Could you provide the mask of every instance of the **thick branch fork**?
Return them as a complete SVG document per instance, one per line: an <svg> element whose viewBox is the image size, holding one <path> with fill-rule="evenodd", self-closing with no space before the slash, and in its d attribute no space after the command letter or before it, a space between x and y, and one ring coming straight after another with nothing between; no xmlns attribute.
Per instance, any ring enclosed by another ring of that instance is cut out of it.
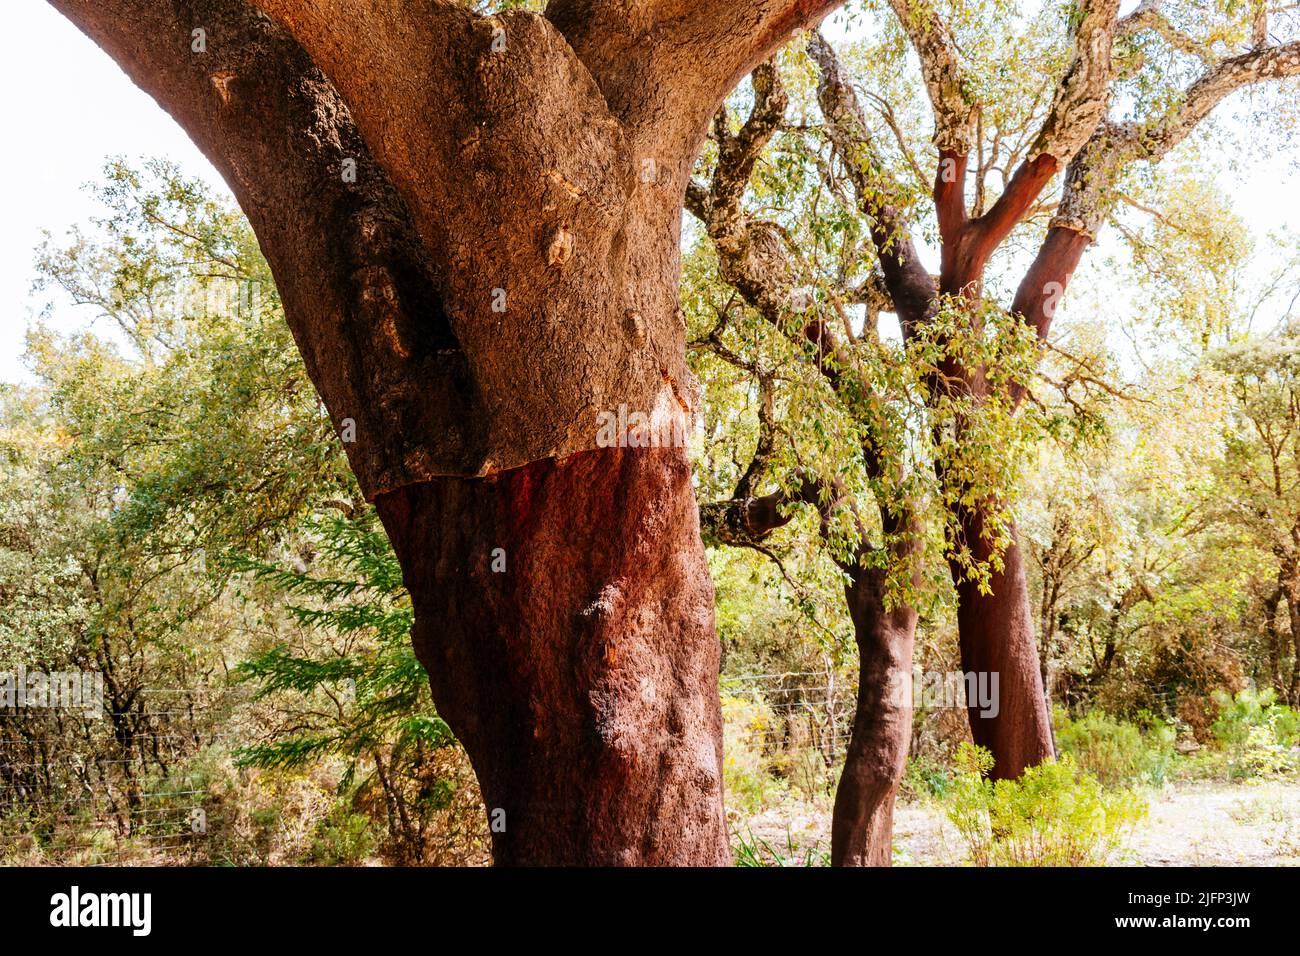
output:
<svg viewBox="0 0 1300 956"><path fill-rule="evenodd" d="M181 123L226 177L261 238L310 372L339 430L351 426L350 459L368 497L441 475L480 476L597 447L599 414L623 405L651 416L691 416L698 399L684 360L684 331L677 308L679 214L690 168L711 116L735 82L788 38L838 5L834 0L771 0L742 4L711 0L657 0L634 5L557 0L544 16L516 10L485 18L450 0L51 0L104 48Z"/></svg>

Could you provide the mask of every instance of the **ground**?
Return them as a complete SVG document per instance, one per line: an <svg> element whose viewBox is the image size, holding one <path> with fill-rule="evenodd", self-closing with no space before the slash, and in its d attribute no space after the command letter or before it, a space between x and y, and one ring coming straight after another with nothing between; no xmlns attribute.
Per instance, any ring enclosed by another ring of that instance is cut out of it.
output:
<svg viewBox="0 0 1300 956"><path fill-rule="evenodd" d="M1148 792L1149 815L1137 828L1127 850L1114 863L1138 866L1300 866L1300 779L1221 783L1185 782ZM771 808L736 826L743 840L750 832L789 863L822 862L821 854L829 850L830 812L828 807L789 804ZM895 816L895 865L962 865L964 849L938 803L900 803Z"/></svg>

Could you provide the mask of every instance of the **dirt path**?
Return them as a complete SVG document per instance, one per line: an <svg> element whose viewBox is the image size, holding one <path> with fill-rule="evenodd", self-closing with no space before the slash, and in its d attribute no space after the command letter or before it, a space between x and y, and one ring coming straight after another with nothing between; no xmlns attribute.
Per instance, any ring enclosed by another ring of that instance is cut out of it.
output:
<svg viewBox="0 0 1300 956"><path fill-rule="evenodd" d="M1138 828L1118 864L1142 866L1203 865L1229 866L1240 865L1300 866L1300 780L1226 784L1187 783L1149 794L1149 816ZM895 818L895 865L961 865L964 861L964 849L940 808L932 804L909 804L898 807ZM830 813L826 808L802 805L770 809L740 826L741 835L751 832L797 866L811 854L815 857L829 850Z"/></svg>

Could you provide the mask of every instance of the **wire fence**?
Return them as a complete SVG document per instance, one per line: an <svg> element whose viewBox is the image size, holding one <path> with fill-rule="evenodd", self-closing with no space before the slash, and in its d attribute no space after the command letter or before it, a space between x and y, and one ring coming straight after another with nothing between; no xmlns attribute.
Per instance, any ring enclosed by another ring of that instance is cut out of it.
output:
<svg viewBox="0 0 1300 956"><path fill-rule="evenodd" d="M856 686L835 670L756 673L723 677L720 684L723 699L724 751L731 766L744 765L756 774L775 774L810 794L828 791L850 741L856 706Z"/></svg>
<svg viewBox="0 0 1300 956"><path fill-rule="evenodd" d="M185 769L200 751L214 747L228 752L248 739L234 719L249 701L227 687L145 688L133 695L132 709L119 711L108 705L98 717L39 709L0 709L0 862L31 860L52 864L113 865L203 860L209 835L228 809L214 799L201 775ZM751 758L800 774L814 787L828 782L850 739L856 690L835 673L791 672L728 676L719 683L724 703L724 747L729 757Z"/></svg>
<svg viewBox="0 0 1300 956"><path fill-rule="evenodd" d="M136 862L185 862L201 850L214 822L214 809L201 775L187 768L192 759L208 747L229 745L235 737L221 726L231 698L243 695L224 687L140 688L107 700L94 714L48 706L13 706L0 709L0 861L88 865L115 865Z"/></svg>

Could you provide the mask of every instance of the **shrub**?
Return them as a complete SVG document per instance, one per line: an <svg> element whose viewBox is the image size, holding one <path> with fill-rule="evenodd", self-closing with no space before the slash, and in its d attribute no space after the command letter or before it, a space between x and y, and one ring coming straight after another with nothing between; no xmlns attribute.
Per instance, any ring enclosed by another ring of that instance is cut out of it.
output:
<svg viewBox="0 0 1300 956"><path fill-rule="evenodd" d="M823 800L833 789L834 783L838 778L838 770L842 768L842 756L836 768L828 768L826 758L818 747L810 745L795 745L789 747L782 753L773 757L769 763L771 771L785 782L787 786L808 802Z"/></svg>
<svg viewBox="0 0 1300 956"><path fill-rule="evenodd" d="M367 813L387 830L379 849L387 862L401 864L464 863L480 858L488 838L477 787L461 748L433 706L426 673L416 658L409 637L413 614L397 560L372 508L344 518L322 518L305 525L318 553L310 572L240 557L227 559L234 569L251 573L254 581L274 585L277 595L297 595L303 603L288 605L288 611L302 627L292 644L280 643L239 664L236 675L256 688L253 701L267 701L269 713L293 715L284 722L293 729L236 750L239 766L297 774L326 759L340 761L344 770L336 782L335 795L349 798L353 812Z"/></svg>
<svg viewBox="0 0 1300 956"><path fill-rule="evenodd" d="M909 757L900 787L900 796L910 800L943 799L951 792L954 782L953 772L945 763L933 756L923 754Z"/></svg>
<svg viewBox="0 0 1300 956"><path fill-rule="evenodd" d="M1070 755L1027 769L1018 780L989 781L986 777L994 762L987 750L963 743L957 754L958 774L945 811L967 846L972 863L981 866L1085 866L1106 864L1121 849L1132 827L1147 814L1145 803L1131 790L1105 790L1097 779L1079 768Z"/></svg>
<svg viewBox="0 0 1300 956"><path fill-rule="evenodd" d="M723 769L728 805L731 809L751 813L759 812L783 793L784 787L769 771L765 749L776 728L776 718L770 707L760 700L750 700L724 695L721 702L724 727L724 756Z"/></svg>
<svg viewBox="0 0 1300 956"><path fill-rule="evenodd" d="M1054 711L1053 720L1057 745L1060 751L1071 756L1082 769L1106 786L1115 786L1137 783L1159 786L1163 784L1173 756L1176 733L1172 726L1154 717L1147 717L1148 728L1145 732L1134 724L1114 719L1100 712L1095 712L1073 721L1059 708Z"/></svg>
<svg viewBox="0 0 1300 956"><path fill-rule="evenodd" d="M309 853L311 861L324 866L357 865L374 853L380 839L373 827L374 822L369 815L354 812L345 801L340 801L327 817L319 821L316 827Z"/></svg>
<svg viewBox="0 0 1300 956"><path fill-rule="evenodd" d="M1220 690L1213 696L1219 708L1219 716L1211 728L1216 740L1226 751L1229 775L1237 779L1288 773L1300 767L1300 758L1295 750L1300 737L1300 713L1284 705L1278 704L1273 689L1259 690L1245 689L1232 696Z"/></svg>

